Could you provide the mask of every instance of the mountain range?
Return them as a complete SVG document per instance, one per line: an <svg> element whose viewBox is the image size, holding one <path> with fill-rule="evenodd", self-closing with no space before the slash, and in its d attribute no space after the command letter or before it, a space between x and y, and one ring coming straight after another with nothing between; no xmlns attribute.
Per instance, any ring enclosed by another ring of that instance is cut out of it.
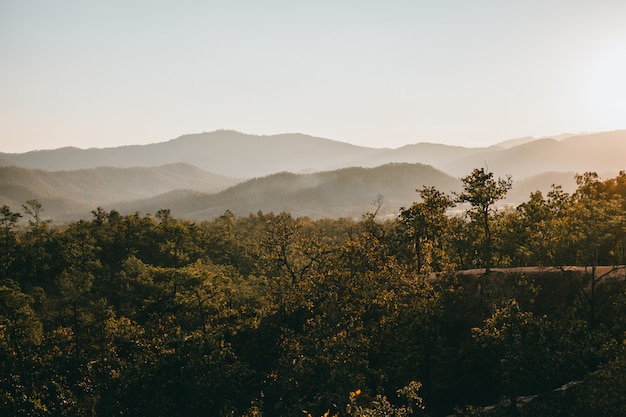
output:
<svg viewBox="0 0 626 417"><path fill-rule="evenodd" d="M288 211L295 215L315 217L353 217L373 210L372 202L378 194L385 198L382 213L391 215L417 199L416 188L427 185L449 192L461 189L460 179L477 167L485 167L497 176L511 175L515 183L506 203L515 204L526 200L531 191L547 191L551 184L562 184L567 191L575 189L574 174L593 170L606 177L626 168L626 130L581 135L565 134L556 138L535 139L530 137L509 140L488 148L474 148L428 143L419 143L398 148L369 148L301 134L258 136L231 131L224 131L187 135L163 143L105 148L65 148L35 151L18 154L0 153L0 203L15 208L29 199L38 199L44 206L46 215L56 220L87 218L90 211L99 206L124 212L154 213L161 208L171 208L174 215L191 218L213 218L228 209L239 216L258 211Z"/></svg>

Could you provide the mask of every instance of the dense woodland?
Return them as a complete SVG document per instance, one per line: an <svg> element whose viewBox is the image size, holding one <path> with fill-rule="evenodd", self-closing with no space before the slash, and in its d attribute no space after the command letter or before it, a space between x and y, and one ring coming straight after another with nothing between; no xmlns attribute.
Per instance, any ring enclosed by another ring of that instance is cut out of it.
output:
<svg viewBox="0 0 626 417"><path fill-rule="evenodd" d="M95 209L90 220L61 225L45 220L45 209L36 199L25 202L22 209L0 208L0 415L57 416L355 416L526 415L609 416L626 415L626 294L624 286L626 235L626 172L605 181L592 172L577 176L578 189L570 195L557 186L544 196L538 191L517 207L495 209L510 188L512 182L478 168L463 179L463 191L451 196L432 187L419 188L414 203L393 219L381 219L376 212L384 202L380 197L360 220L294 218L288 213L258 213L238 218L228 211L213 220L197 222L174 218L168 209L145 215ZM518 410L510 399L538 394L537 398ZM502 404L493 411L481 408L493 404Z"/></svg>

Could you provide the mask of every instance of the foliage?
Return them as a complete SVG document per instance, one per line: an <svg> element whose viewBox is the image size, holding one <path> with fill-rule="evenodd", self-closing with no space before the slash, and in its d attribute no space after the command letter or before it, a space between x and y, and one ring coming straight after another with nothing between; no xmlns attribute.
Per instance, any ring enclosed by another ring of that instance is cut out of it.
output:
<svg viewBox="0 0 626 417"><path fill-rule="evenodd" d="M441 271L447 265L442 236L447 232L449 222L445 212L455 204L449 196L433 187L424 187L418 191L423 202L414 203L407 209L401 208L399 219L400 234L413 249L416 260L417 273L421 273L424 267L428 267L428 271Z"/></svg>
<svg viewBox="0 0 626 417"><path fill-rule="evenodd" d="M359 405L358 399L362 390L357 390L349 393L350 401L347 407L347 414L351 416L360 417L404 417L415 414L419 415L424 408L422 399L418 394L422 384L412 380L407 386L397 390L397 395L404 400L405 404L399 406L395 406L388 400L386 396L379 394L367 405Z"/></svg>
<svg viewBox="0 0 626 417"><path fill-rule="evenodd" d="M484 232L484 241L482 245L482 263L486 269L486 273L490 272L492 261L492 238L490 224L490 214L495 203L505 197L507 192L512 188L512 181L510 177L504 179L500 178L495 180L492 172L486 172L484 168L476 169L469 175L461 179L463 186L463 191L456 196L459 203L468 202L471 206L467 211L471 219L482 227Z"/></svg>
<svg viewBox="0 0 626 417"><path fill-rule="evenodd" d="M596 372L590 375L584 382L585 392L580 398L577 405L579 408L575 411L580 415L591 415L602 417L625 415L626 411L626 403L624 399L626 395L626 357L624 347L622 349L615 359L603 366Z"/></svg>
<svg viewBox="0 0 626 417"><path fill-rule="evenodd" d="M578 177L579 189L570 196L556 186L545 196L537 192L516 209L494 210L498 199L509 189L509 180L494 180L491 174L479 169L466 178L466 190L456 198L472 205L464 216L451 216L452 198L431 187L419 189L421 200L404 209L397 218L382 221L370 214L358 219L324 219L294 218L288 213L257 213L237 218L231 211L201 224L175 218L167 208L152 216L94 209L92 218L60 226L41 219L43 208L36 200L26 202L21 213L1 207L0 346L0 414L37 416L182 415L246 416L323 415L482 415L482 407L506 398L549 392L573 380L586 381L570 393L579 410L598 415L623 415L624 337L624 211L626 207L626 173L604 182L591 172ZM556 267L522 272L494 269L521 266ZM494 266L490 274L458 270Z"/></svg>

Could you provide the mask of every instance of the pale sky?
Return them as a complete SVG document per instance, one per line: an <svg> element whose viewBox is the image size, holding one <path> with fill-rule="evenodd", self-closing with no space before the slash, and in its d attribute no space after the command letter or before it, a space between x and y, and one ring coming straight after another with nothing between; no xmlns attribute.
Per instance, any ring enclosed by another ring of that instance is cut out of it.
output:
<svg viewBox="0 0 626 417"><path fill-rule="evenodd" d="M317 1L72 0L0 0L0 152L16 152L72 146L84 148L162 142L186 134L228 129L259 135L298 132L371 147L395 147L424 141L466 146L487 146L510 138L626 129L626 0L498 0Z"/></svg>

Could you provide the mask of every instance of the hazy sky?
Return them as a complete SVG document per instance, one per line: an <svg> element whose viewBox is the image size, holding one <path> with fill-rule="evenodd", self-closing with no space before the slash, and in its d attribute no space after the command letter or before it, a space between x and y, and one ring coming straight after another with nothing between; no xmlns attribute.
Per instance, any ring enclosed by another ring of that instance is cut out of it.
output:
<svg viewBox="0 0 626 417"><path fill-rule="evenodd" d="M626 0L548 0L312 1L74 0L0 0L0 151L14 152L66 146L101 147L159 142L187 134L227 128L253 134L299 132L367 146L392 147L425 141L472 146L484 146L519 136L542 136L568 132L626 129Z"/></svg>

